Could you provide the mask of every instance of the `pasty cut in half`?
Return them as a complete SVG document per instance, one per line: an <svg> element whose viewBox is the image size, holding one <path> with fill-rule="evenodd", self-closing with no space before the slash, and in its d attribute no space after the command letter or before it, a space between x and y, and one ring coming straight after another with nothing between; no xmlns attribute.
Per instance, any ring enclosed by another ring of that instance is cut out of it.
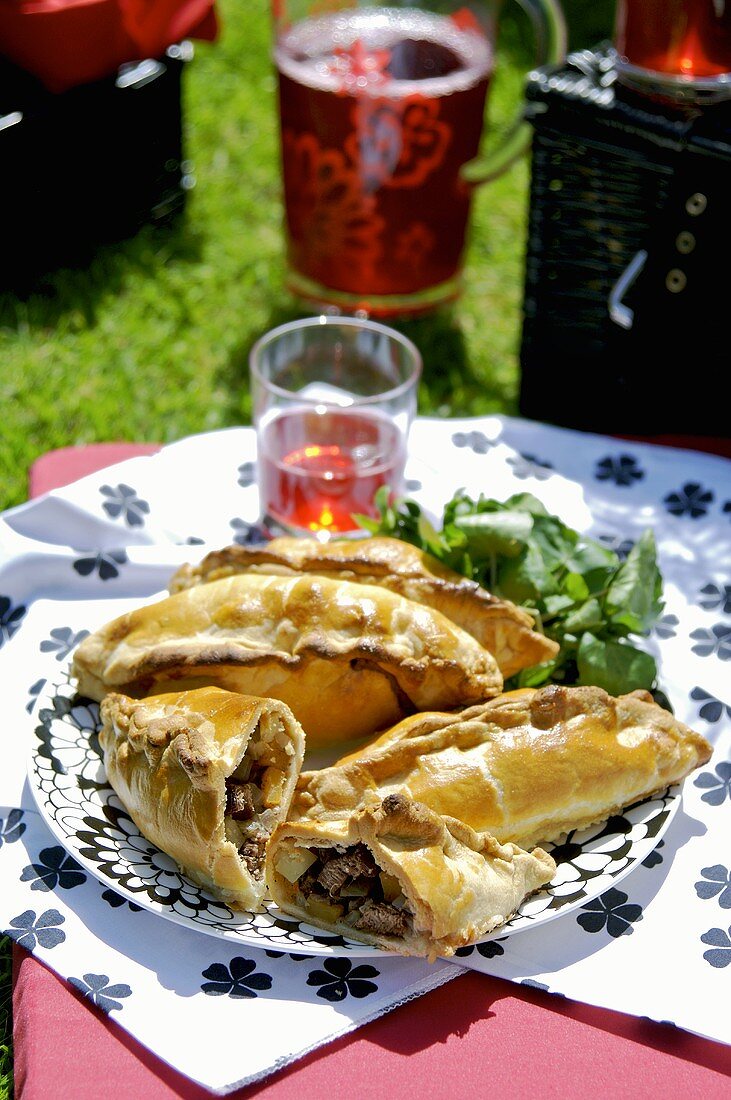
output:
<svg viewBox="0 0 731 1100"><path fill-rule="evenodd" d="M648 692L635 692L615 699L598 687L564 687L555 685L540 689L521 689L456 714L421 714L408 718L357 752L326 769L301 774L290 817L309 815L319 819L337 818L398 791L424 803L437 812L457 818L479 832L490 832L501 842L511 841L527 848L536 843L556 841L562 834L602 822L613 814L676 783L710 758L710 743L653 702Z"/></svg>
<svg viewBox="0 0 731 1100"><path fill-rule="evenodd" d="M506 678L523 669L550 659L558 650L558 644L534 630L531 616L511 603L494 596L479 585L444 566L437 559L398 539L378 537L322 543L310 538L281 537L256 547L235 545L210 553L196 566L185 565L173 576L170 586L172 592L230 575L245 573L289 575L312 574L386 588L413 601L438 610L474 637L495 656L502 675Z"/></svg>
<svg viewBox="0 0 731 1100"><path fill-rule="evenodd" d="M288 704L306 731L309 748L361 738L419 710L463 706L493 696L501 690L502 678L492 655L442 614L383 589L306 575L294 577L239 575L191 588L128 613L85 638L74 654L73 669L80 691L97 700L112 690L134 696L212 684L246 694L277 698Z"/></svg>
<svg viewBox="0 0 731 1100"><path fill-rule="evenodd" d="M539 848L530 853L512 844L500 845L492 836L478 834L456 820L445 818L402 795L393 794L377 805L338 820L285 823L276 828L267 851L266 876L272 898L281 909L326 930L402 954L435 957L452 955L457 948L473 943L502 926L515 912L526 897L548 883L555 873L555 861Z"/></svg>
<svg viewBox="0 0 731 1100"><path fill-rule="evenodd" d="M303 757L305 742L303 731L287 707L280 702L230 693L215 686L135 700L120 694L110 694L102 701L100 738L107 778L142 834L173 858L188 876L232 907L250 910L259 908L265 893L264 864L266 843L274 827L286 816Z"/></svg>

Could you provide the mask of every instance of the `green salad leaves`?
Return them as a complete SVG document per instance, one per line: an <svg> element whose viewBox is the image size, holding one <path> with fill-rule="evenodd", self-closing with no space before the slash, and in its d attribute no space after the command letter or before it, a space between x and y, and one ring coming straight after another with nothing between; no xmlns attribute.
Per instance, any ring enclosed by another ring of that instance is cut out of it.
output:
<svg viewBox="0 0 731 1100"><path fill-rule="evenodd" d="M657 672L655 658L635 645L631 638L648 634L662 609L662 578L657 566L654 536L649 528L641 536L623 562L614 551L568 527L557 516L549 514L538 499L524 492L501 502L481 496L476 502L460 490L445 507L441 529L436 530L415 502L405 498L390 504L388 488L383 488L374 498L381 518L356 517L360 526L373 534L400 538L426 551L457 572L476 581L491 592L511 601L533 613L537 628L559 643L561 649L553 660L520 672L505 687L533 687L548 682L598 685L614 696L640 688L654 690Z"/></svg>

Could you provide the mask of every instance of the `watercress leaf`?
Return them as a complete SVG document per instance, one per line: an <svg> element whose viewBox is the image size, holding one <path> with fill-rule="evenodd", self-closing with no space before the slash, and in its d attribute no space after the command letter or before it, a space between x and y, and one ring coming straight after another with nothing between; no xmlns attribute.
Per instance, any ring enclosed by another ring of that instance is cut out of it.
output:
<svg viewBox="0 0 731 1100"><path fill-rule="evenodd" d="M486 513L455 518L454 525L465 537L473 558L500 555L511 558L516 557L524 547L531 533L533 521L529 514L519 512L505 511L490 514Z"/></svg>
<svg viewBox="0 0 731 1100"><path fill-rule="evenodd" d="M579 537L577 532L567 527L558 517L547 515L534 516L533 530L532 535L542 554L546 563L552 570L564 565L573 552Z"/></svg>
<svg viewBox="0 0 731 1100"><path fill-rule="evenodd" d="M559 595L547 596L543 601L543 605L544 613L546 618L552 618L573 607L575 603L574 599L569 595L557 594Z"/></svg>
<svg viewBox="0 0 731 1100"><path fill-rule="evenodd" d="M561 658L557 657L556 659L533 666L530 668L522 670L514 678L516 682L515 686L520 688L531 687L538 687L547 682L552 678L556 668L560 664Z"/></svg>
<svg viewBox="0 0 731 1100"><path fill-rule="evenodd" d="M629 644L618 641L601 639L588 632L582 635L577 651L578 680L579 684L591 684L604 688L609 694L618 695L640 689L650 690L653 686L657 675L656 663L653 657Z"/></svg>
<svg viewBox="0 0 731 1100"><path fill-rule="evenodd" d="M499 564L497 577L498 581L497 590L504 597L518 604L538 604L544 597L558 593L556 583L545 563L539 549L531 541L516 558L502 558Z"/></svg>
<svg viewBox="0 0 731 1100"><path fill-rule="evenodd" d="M574 634L580 634L586 631L600 632L604 622L604 617L600 603L595 597L587 600L579 607L564 618L563 627L565 631Z"/></svg>
<svg viewBox="0 0 731 1100"><path fill-rule="evenodd" d="M637 541L610 584L606 595L605 608L608 618L614 623L636 633L647 633L662 610L662 580L656 562L656 550L653 532L647 528Z"/></svg>
<svg viewBox="0 0 731 1100"><path fill-rule="evenodd" d="M535 516L548 516L548 513L543 503L530 493L519 493L513 495L505 501L504 506L508 509L514 511L523 511Z"/></svg>
<svg viewBox="0 0 731 1100"><path fill-rule="evenodd" d="M363 514L355 513L352 517L359 527L372 533L373 534L379 534L381 525L380 520L375 520Z"/></svg>
<svg viewBox="0 0 731 1100"><path fill-rule="evenodd" d="M569 573L564 577L562 586L566 594L576 603L585 601L589 596L589 589L583 577L577 573Z"/></svg>

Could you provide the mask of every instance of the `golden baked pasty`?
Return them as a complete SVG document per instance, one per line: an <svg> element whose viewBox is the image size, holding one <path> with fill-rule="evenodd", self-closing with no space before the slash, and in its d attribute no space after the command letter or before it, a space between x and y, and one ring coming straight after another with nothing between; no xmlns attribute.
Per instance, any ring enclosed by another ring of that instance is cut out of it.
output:
<svg viewBox="0 0 731 1100"><path fill-rule="evenodd" d="M276 824L286 816L304 753L304 733L287 707L279 701L248 697L213 687L135 700L120 694L110 694L102 701L100 742L109 781L142 834L173 858L191 878L232 907L257 910L265 894L264 869L265 845Z"/></svg>
<svg viewBox="0 0 731 1100"><path fill-rule="evenodd" d="M492 595L478 584L445 567L437 559L398 539L379 537L321 543L313 538L280 537L259 546L232 546L209 553L197 566L185 565L176 572L170 583L171 592L238 573L251 573L289 575L306 573L386 588L413 601L438 610L474 637L495 656L502 675L506 678L523 669L550 659L558 650L558 644L533 629L534 623L530 615L513 604Z"/></svg>
<svg viewBox="0 0 731 1100"><path fill-rule="evenodd" d="M400 794L391 795L378 804L343 818L326 821L308 820L280 824L273 835L267 851L266 876L272 899L286 912L318 927L395 952L431 958L452 955L457 948L474 942L506 923L527 896L548 883L555 873L555 863L541 848L529 853L511 844L501 846L491 835L480 836L460 822L441 816Z"/></svg>
<svg viewBox="0 0 731 1100"><path fill-rule="evenodd" d="M73 668L81 692L97 700L114 690L134 696L213 683L236 692L278 698L288 704L305 729L310 748L367 736L418 710L464 706L500 692L502 679L493 656L468 634L438 612L380 588L306 575L290 577L244 574L194 587L130 612L85 638L74 653Z"/></svg>
<svg viewBox="0 0 731 1100"><path fill-rule="evenodd" d="M708 742L654 703L649 693L637 692L614 699L599 687L553 687L517 690L456 714L418 714L402 722L371 743L328 769L301 774L290 816L311 816L322 820L333 819L399 791L426 804L440 814L455 817L479 832L490 832L501 842L512 841L524 847L557 840L563 833L598 823L629 805L667 788L707 761L712 751Z"/></svg>

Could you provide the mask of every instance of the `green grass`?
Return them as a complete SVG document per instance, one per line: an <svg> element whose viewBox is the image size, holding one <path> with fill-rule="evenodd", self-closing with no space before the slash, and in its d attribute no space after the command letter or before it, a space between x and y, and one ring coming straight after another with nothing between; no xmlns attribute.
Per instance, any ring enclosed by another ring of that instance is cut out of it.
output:
<svg viewBox="0 0 731 1100"><path fill-rule="evenodd" d="M51 274L30 297L0 295L0 404L5 418L0 441L0 510L26 499L28 466L45 450L66 445L109 440L170 441L192 433L249 421L247 352L254 339L267 328L302 312L282 289L283 263L274 81L269 62L270 34L267 0L220 0L222 35L217 45L197 44L195 61L186 70L184 91L187 149L197 179L183 223L171 229L143 229L135 239L101 250L88 269ZM525 160L476 194L463 297L453 308L399 326L419 344L426 362L419 411L445 415L516 411L528 168ZM506 12L500 62L491 94L491 136L501 133L511 115L530 59L524 24ZM571 48L592 44L610 34L613 0L566 0ZM11 1090L9 1003L9 941L0 942L0 1100Z"/></svg>

